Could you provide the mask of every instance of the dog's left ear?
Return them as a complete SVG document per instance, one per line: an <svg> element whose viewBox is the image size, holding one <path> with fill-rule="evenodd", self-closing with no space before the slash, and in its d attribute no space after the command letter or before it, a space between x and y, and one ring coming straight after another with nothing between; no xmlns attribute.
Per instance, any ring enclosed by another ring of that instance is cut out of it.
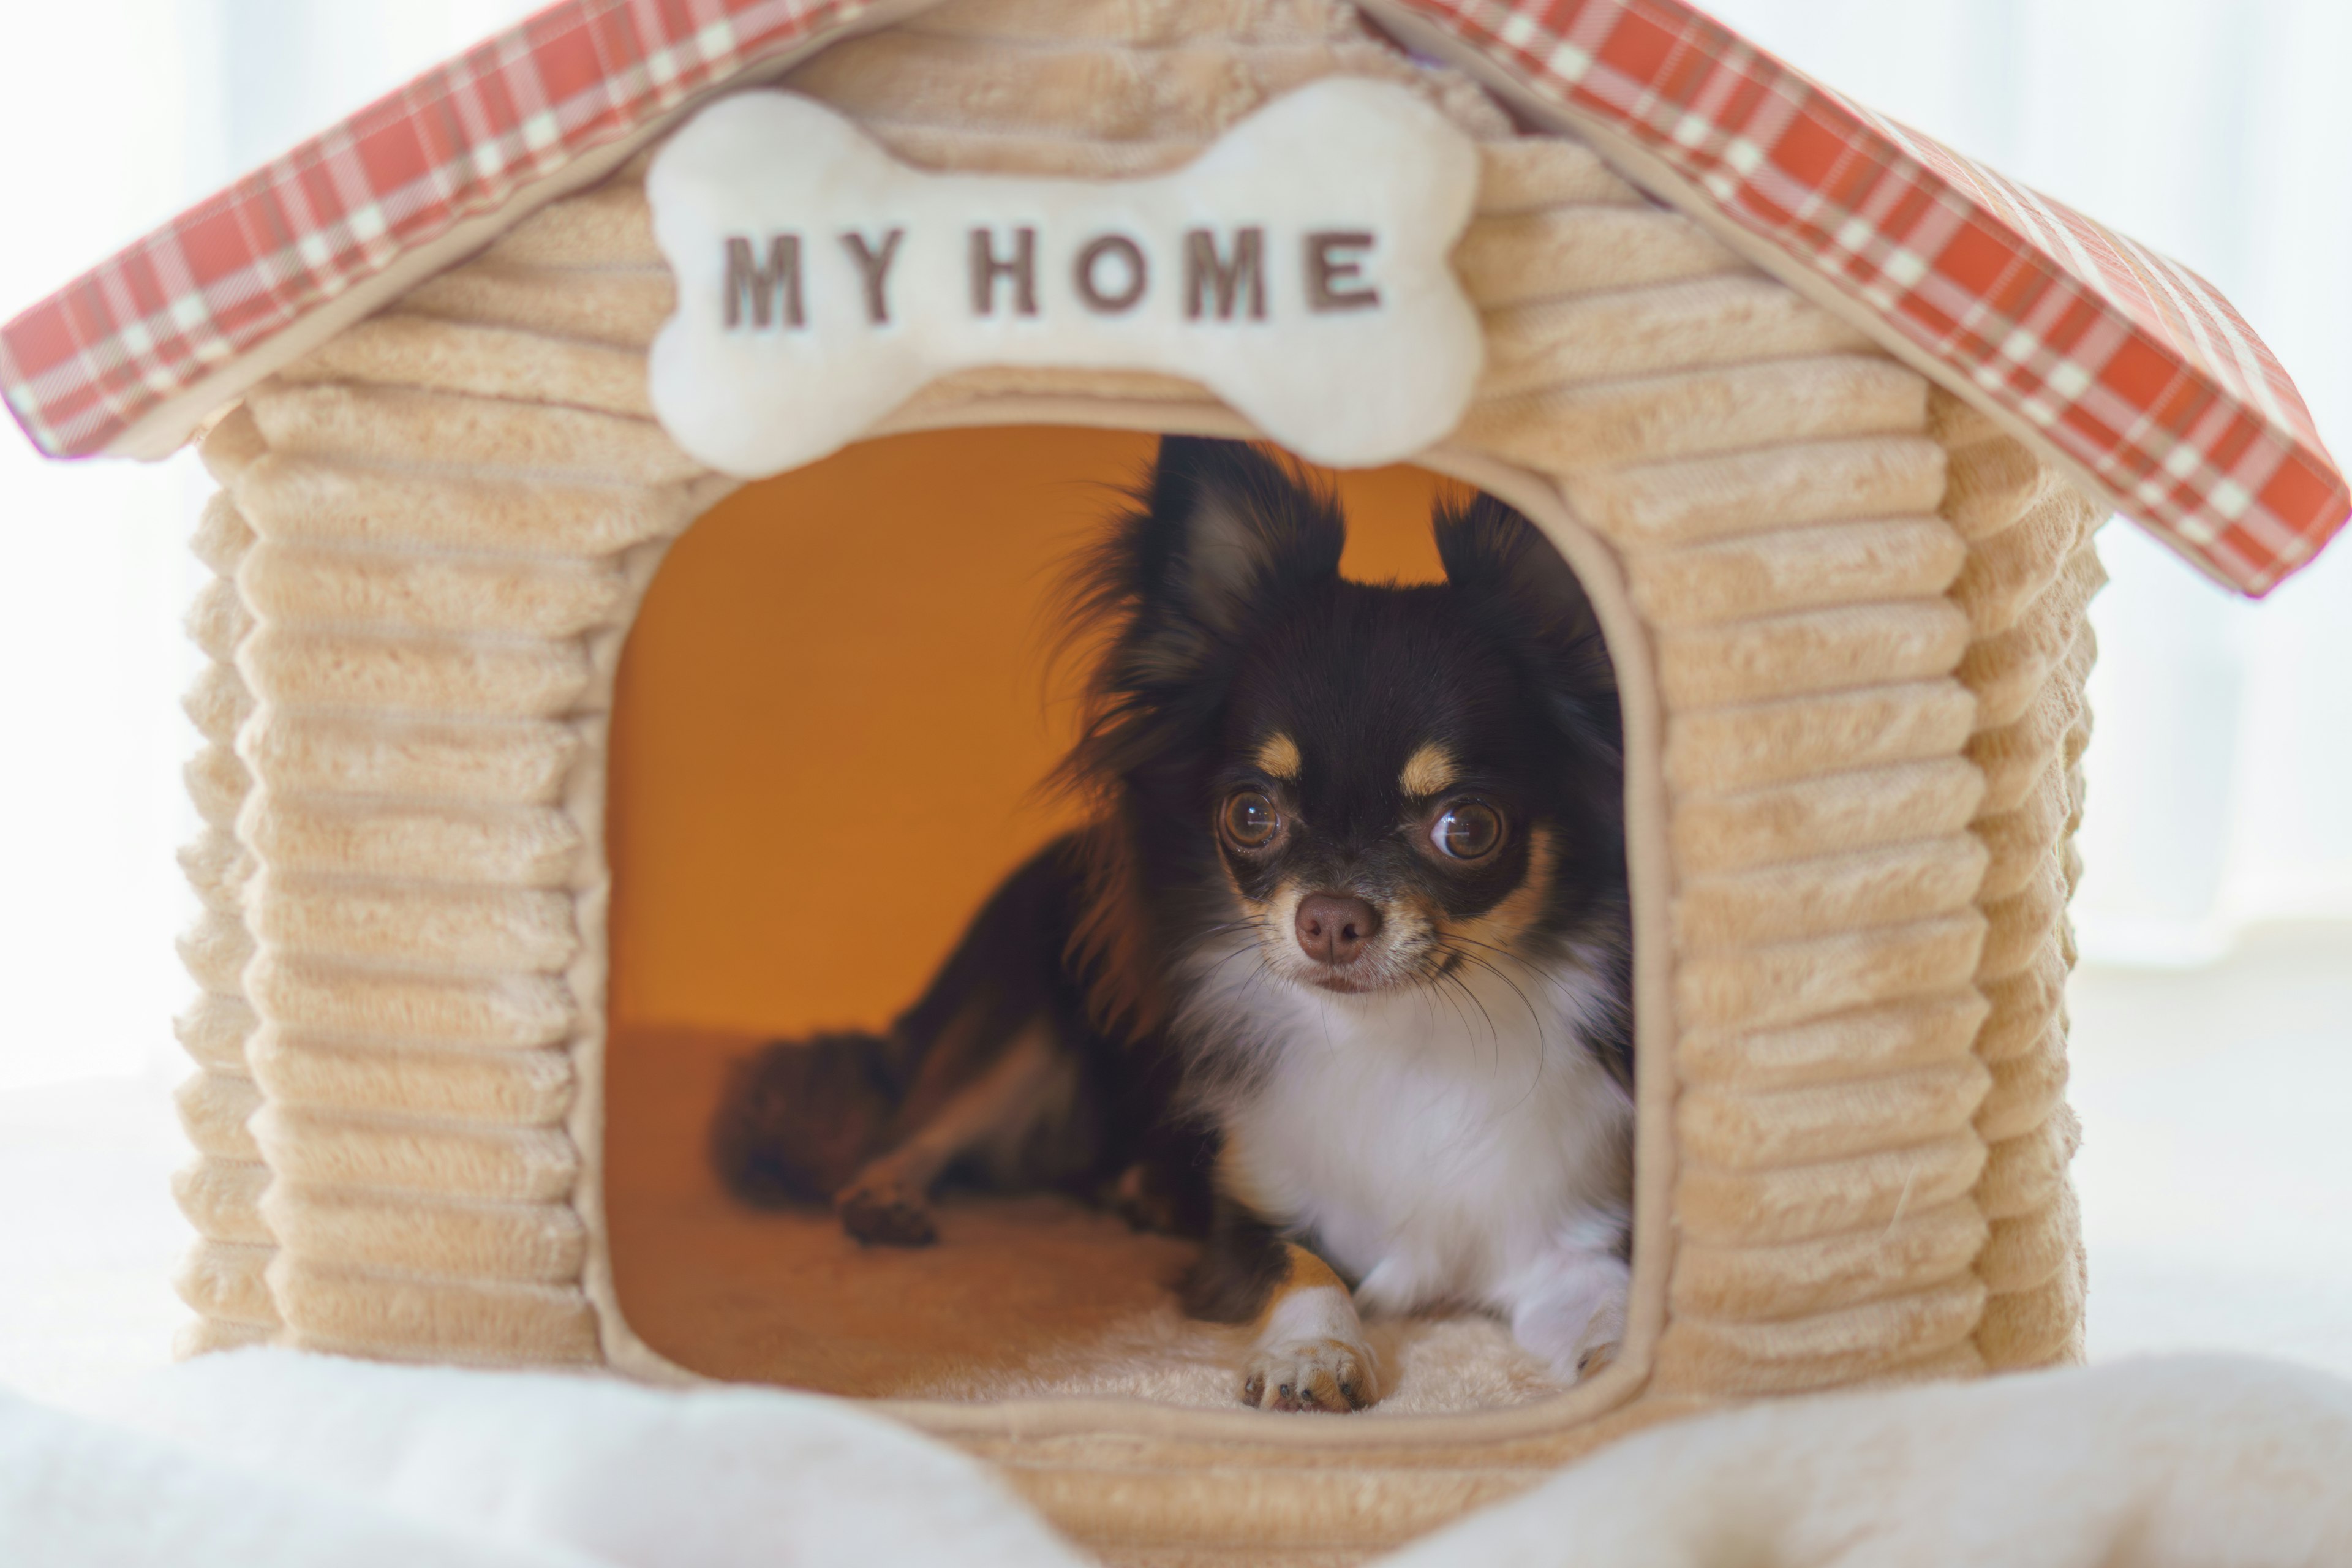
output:
<svg viewBox="0 0 2352 1568"><path fill-rule="evenodd" d="M1094 677L1086 735L1063 769L1064 777L1079 782L1129 777L1152 757L1199 750L1201 742L1171 728L1171 719L1212 723L1222 692L1216 677L1249 641L1243 634L1250 623L1281 616L1297 599L1337 580L1346 530L1336 495L1273 454L1244 442L1169 435L1162 439L1151 475L1109 537L1088 552L1072 583L1069 624L1074 628L1108 627L1111 639Z"/></svg>
<svg viewBox="0 0 2352 1568"><path fill-rule="evenodd" d="M1436 543L1449 583L1468 599L1482 620L1511 641L1536 669L1566 726L1580 740L1615 757L1622 750L1622 721L1612 662L1587 594L1560 552L1528 519L1494 497L1480 492L1469 504L1442 500L1432 519Z"/></svg>
<svg viewBox="0 0 2352 1568"><path fill-rule="evenodd" d="M1335 499L1265 451L1243 442L1173 436L1162 438L1144 511L1136 519L1128 542L1136 587L1148 615L1187 621L1214 635L1231 634L1252 608L1294 586L1336 576L1346 533Z"/></svg>

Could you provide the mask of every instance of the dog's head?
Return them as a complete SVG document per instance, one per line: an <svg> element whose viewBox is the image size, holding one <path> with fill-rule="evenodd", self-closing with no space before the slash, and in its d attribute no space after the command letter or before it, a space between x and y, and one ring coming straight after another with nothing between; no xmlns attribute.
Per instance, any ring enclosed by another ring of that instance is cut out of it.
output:
<svg viewBox="0 0 2352 1568"><path fill-rule="evenodd" d="M1114 796L1125 861L1103 895L1148 926L1163 973L1188 954L1252 948L1276 983L1346 997L1433 983L1461 967L1550 957L1624 896L1620 718L1612 667L1588 600L1559 553L1523 516L1486 496L1433 519L1446 582L1415 586L1358 584L1339 574L1345 530L1336 500L1261 450L1237 443L1169 437L1145 496L1096 564L1092 600L1116 625L1074 770Z"/></svg>

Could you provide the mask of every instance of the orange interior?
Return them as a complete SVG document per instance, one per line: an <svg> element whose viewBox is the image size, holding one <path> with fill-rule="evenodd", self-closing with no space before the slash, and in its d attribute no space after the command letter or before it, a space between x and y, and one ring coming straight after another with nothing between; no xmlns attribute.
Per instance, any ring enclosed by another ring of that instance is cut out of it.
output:
<svg viewBox="0 0 2352 1568"><path fill-rule="evenodd" d="M911 1000L990 887L1073 817L1074 805L1038 787L1070 742L1088 649L1075 649L1051 671L1058 581L1070 553L1093 541L1150 463L1155 437L1077 427L960 429L878 439L736 493L695 523L672 550L646 595L620 668L611 748L607 845L614 877L610 1005L614 1026L680 1025L766 1035L837 1025L880 1026ZM1344 570L1358 577L1433 579L1439 572L1426 521L1438 477L1400 466L1338 476L1351 528Z"/></svg>
<svg viewBox="0 0 2352 1568"><path fill-rule="evenodd" d="M1058 581L1072 552L1091 542L1150 466L1153 436L1076 427L970 428L877 439L736 493L698 521L675 545L649 590L620 667L610 753L607 847L613 871L605 1177L617 1289L635 1331L677 1361L716 1373L880 1393L904 1384L889 1372L894 1342L1000 1342L1014 1322L1059 1332L1033 1295L996 1289L1022 1268L1022 1236L1054 1251L1028 1274L1065 1309L1108 1313L1149 1301L1181 1248L1089 1214L1011 1223L996 1209L942 1223L947 1243L926 1258L856 1253L822 1215L754 1215L727 1202L705 1167L701 1134L727 1055L765 1038L830 1026L881 1026L912 999L990 887L1074 816L1075 805L1039 786L1071 740L1086 647L1053 665ZM1351 527L1344 570L1357 578L1428 580L1439 574L1427 517L1443 479L1415 468L1336 474ZM954 1288L958 1226L979 1226L992 1238L989 1290ZM1073 1266L1091 1247L1132 1267ZM937 1332L905 1319L910 1293Z"/></svg>

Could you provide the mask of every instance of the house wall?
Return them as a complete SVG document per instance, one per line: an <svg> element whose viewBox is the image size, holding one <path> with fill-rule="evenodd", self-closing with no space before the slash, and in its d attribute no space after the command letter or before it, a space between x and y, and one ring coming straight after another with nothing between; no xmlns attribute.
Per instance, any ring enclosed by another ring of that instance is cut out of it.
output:
<svg viewBox="0 0 2352 1568"><path fill-rule="evenodd" d="M1622 571L1656 672L1667 859L1648 880L1672 932L1664 1006L1646 1015L1643 1068L1662 1085L1671 1211L1647 1229L1666 1296L1646 1393L1730 1395L2042 1363L2073 1353L2080 1325L2080 1244L2063 1171L2074 1132L2063 1103L2065 840L2078 812L2093 509L2015 443L1564 141L1514 140L1485 100L1440 78L1428 89L1487 142L1478 215L1455 259L1489 333L1486 376L1454 446L1543 479ZM604 990L603 738L621 638L667 544L731 487L685 459L647 415L642 354L670 302L635 171L542 215L253 393L205 444L224 489L200 545L222 575L193 623L217 662L191 701L210 742L190 776L209 826L190 861L208 910L187 951L205 994L185 1029L202 1069L182 1103L201 1157L183 1192L203 1239L182 1282L204 1319L191 1349L258 1337L370 1353L489 1363L647 1361L599 1291L596 1089ZM942 166L1123 174L1169 166L1280 87L1335 69L1413 74L1315 5L1079 8L1102 37L1040 51L1020 37L1076 12L999 0L929 12L919 26L838 45L796 77L914 161ZM1164 377L979 372L934 385L900 419L938 424L1033 395L1215 410ZM1477 1429L1520 1453L1558 1453L1557 1418L1527 1414ZM1241 43L1169 37L1240 17ZM1273 1447L1379 1441L1306 1433Z"/></svg>

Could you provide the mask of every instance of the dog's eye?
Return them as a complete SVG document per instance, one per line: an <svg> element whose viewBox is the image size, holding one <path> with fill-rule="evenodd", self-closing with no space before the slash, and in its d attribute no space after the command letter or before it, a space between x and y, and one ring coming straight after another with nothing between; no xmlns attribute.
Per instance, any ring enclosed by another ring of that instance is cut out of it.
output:
<svg viewBox="0 0 2352 1568"><path fill-rule="evenodd" d="M1227 798L1221 819L1223 829L1229 841L1239 848L1254 850L1265 848L1278 836L1282 826L1281 816L1274 803L1264 794L1255 791L1241 791Z"/></svg>
<svg viewBox="0 0 2352 1568"><path fill-rule="evenodd" d="M1476 860L1492 854L1503 839L1503 819L1498 812L1487 805L1471 800L1450 805L1432 822L1431 841L1444 856L1460 860Z"/></svg>

